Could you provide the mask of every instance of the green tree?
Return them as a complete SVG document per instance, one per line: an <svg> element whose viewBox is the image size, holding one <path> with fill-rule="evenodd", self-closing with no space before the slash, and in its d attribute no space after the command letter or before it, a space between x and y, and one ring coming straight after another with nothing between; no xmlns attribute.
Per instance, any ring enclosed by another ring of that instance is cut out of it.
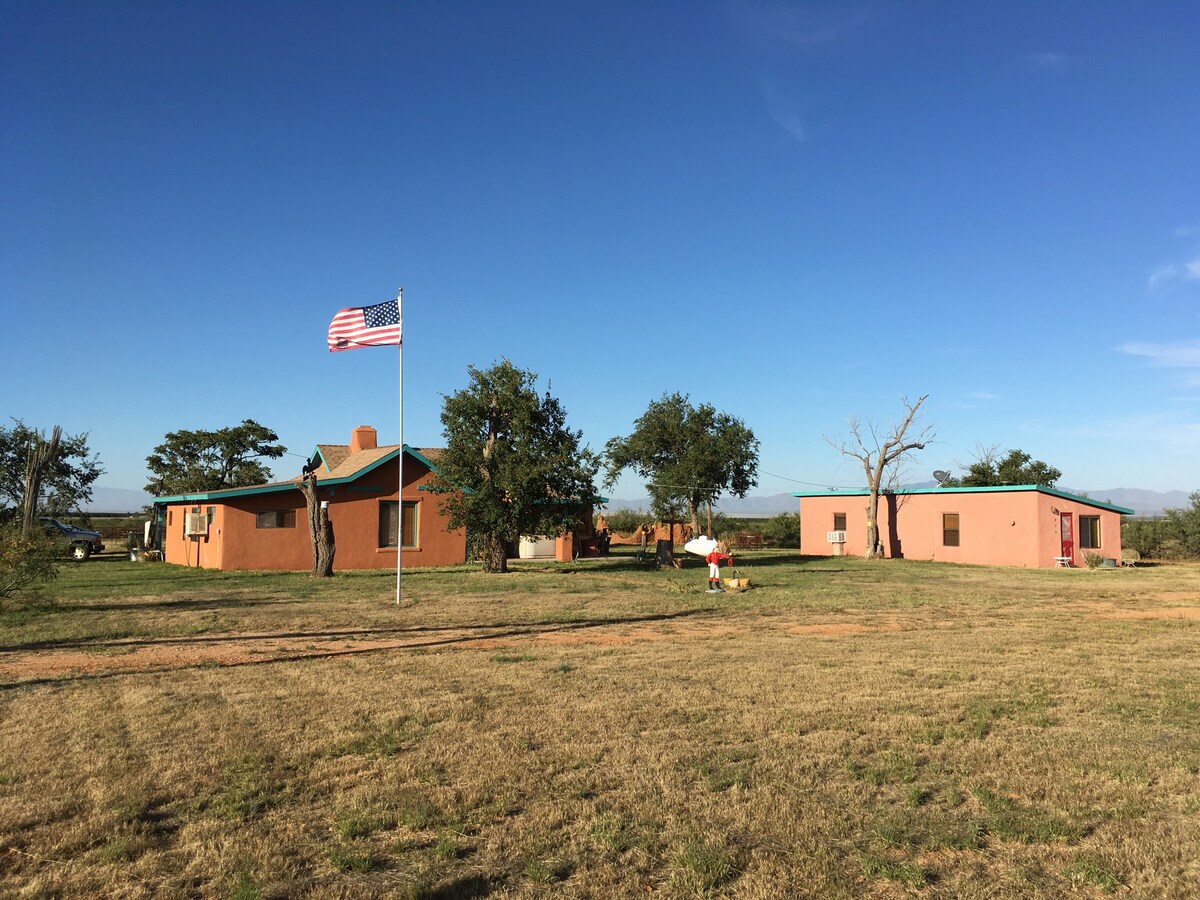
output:
<svg viewBox="0 0 1200 900"><path fill-rule="evenodd" d="M91 500L93 484L104 471L97 457L93 455L88 445L87 432L76 435L61 435L55 453L41 473L39 496L33 499L34 513L61 516L80 509L82 505ZM0 427L0 519L8 520L24 508L26 477L31 454L48 443L43 431L28 426L17 418L11 428Z"/></svg>
<svg viewBox="0 0 1200 900"><path fill-rule="evenodd" d="M1040 460L1033 460L1030 454L1018 449L1010 450L1006 456L1000 458L998 446L994 445L989 447L978 447L976 460L967 467L966 475L946 480L942 486L979 487L1014 485L1035 485L1050 488L1054 487L1063 472Z"/></svg>
<svg viewBox="0 0 1200 900"><path fill-rule="evenodd" d="M1163 554L1163 546L1168 539L1165 518L1147 518L1123 517L1121 524L1122 545L1124 549L1136 551L1142 559L1160 558Z"/></svg>
<svg viewBox="0 0 1200 900"><path fill-rule="evenodd" d="M1172 543L1178 555L1190 558L1200 557L1200 491L1195 491L1190 495L1191 507L1183 509L1173 508L1165 510L1163 529L1168 541Z"/></svg>
<svg viewBox="0 0 1200 900"><path fill-rule="evenodd" d="M633 509L624 508L609 512L603 514L611 532L629 534L642 525L653 521L651 513L640 509Z"/></svg>
<svg viewBox="0 0 1200 900"><path fill-rule="evenodd" d="M766 542L775 547L783 547L795 549L800 546L800 514L780 513L766 521L763 528L763 536Z"/></svg>
<svg viewBox="0 0 1200 900"><path fill-rule="evenodd" d="M18 524L12 522L0 524L0 609L10 596L19 593L34 594L41 584L57 577L61 549L38 528L24 534Z"/></svg>
<svg viewBox="0 0 1200 900"><path fill-rule="evenodd" d="M660 519L681 518L684 513L689 514L693 530L699 529L698 515L700 508L715 501L725 492L742 498L757 482L759 442L744 422L707 404L693 407L685 394L673 393L652 402L635 423L634 431L628 437L613 437L605 446L606 486L612 487L623 470L631 468L646 480L653 511Z"/></svg>
<svg viewBox="0 0 1200 900"><path fill-rule="evenodd" d="M146 483L145 490L157 497L261 484L271 480L271 469L259 460L281 458L287 449L278 443L278 434L251 419L246 419L240 425L212 431L196 430L182 430L168 433L163 441L146 460L153 477Z"/></svg>
<svg viewBox="0 0 1200 900"><path fill-rule="evenodd" d="M441 418L446 447L436 462L440 472L434 476L430 490L443 495L442 506L452 528L465 528L488 573L507 572L507 550L524 535L557 535L577 527L581 508L590 508L598 500L593 482L599 466L595 455L581 445L582 433L566 427L566 410L548 391L540 396L535 388L538 376L505 360L485 371L469 367L469 386L445 398Z"/></svg>

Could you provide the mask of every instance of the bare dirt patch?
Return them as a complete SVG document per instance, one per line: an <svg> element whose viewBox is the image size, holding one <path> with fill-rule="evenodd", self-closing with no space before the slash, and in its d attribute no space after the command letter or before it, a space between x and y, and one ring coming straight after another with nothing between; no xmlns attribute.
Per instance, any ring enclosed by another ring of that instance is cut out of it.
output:
<svg viewBox="0 0 1200 900"><path fill-rule="evenodd" d="M688 642L752 634L758 628L803 637L828 637L901 632L915 626L893 619L873 622L798 621L794 618L775 618L750 625L734 625L724 622L678 624L673 622L647 623L632 627L627 623L559 623L508 628L472 629L450 628L408 633L402 629L384 629L375 633L359 631L270 634L223 633L190 638L124 639L63 647L20 649L0 653L0 685L83 677L95 677L164 671L207 666L230 667L294 660L427 648L478 650L508 649L530 642L559 646L625 646L647 642L679 641ZM1124 620L1200 620L1200 606L1121 609L1116 603L1088 603L1090 618ZM916 625L940 630L958 624L948 619Z"/></svg>
<svg viewBox="0 0 1200 900"><path fill-rule="evenodd" d="M16 650L0 653L0 681L13 683L166 671L206 666L232 667L309 658L317 658L434 647L483 650L506 649L529 641L560 646L624 646L646 642L704 640L751 633L751 627L712 623L707 625L693 623L684 628L670 622L632 627L625 623L606 625L552 625L485 632L450 629L404 637L322 633L276 635L264 634L217 634L196 638L100 641L80 646ZM802 636L828 636L901 630L901 624L892 622L876 625L837 622L794 624L776 620L763 627Z"/></svg>

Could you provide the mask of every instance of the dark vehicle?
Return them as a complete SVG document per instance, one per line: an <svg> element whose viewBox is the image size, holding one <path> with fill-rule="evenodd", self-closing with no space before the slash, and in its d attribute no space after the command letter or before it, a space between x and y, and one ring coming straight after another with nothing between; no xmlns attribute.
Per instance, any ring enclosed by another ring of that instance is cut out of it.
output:
<svg viewBox="0 0 1200 900"><path fill-rule="evenodd" d="M46 533L68 546L71 558L77 561L85 561L94 553L102 552L106 548L102 541L102 536L97 532L62 523L52 517L41 517L41 521L45 528Z"/></svg>

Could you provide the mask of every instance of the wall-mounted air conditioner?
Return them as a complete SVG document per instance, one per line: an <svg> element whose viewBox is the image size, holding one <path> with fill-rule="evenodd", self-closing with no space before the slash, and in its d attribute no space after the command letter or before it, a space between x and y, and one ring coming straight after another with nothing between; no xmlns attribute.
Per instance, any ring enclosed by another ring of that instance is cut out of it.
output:
<svg viewBox="0 0 1200 900"><path fill-rule="evenodd" d="M202 536L208 534L208 521L207 514L203 513L185 513L185 535L190 536Z"/></svg>
<svg viewBox="0 0 1200 900"><path fill-rule="evenodd" d="M831 543L846 543L846 531L831 531L827 533L827 541Z"/></svg>

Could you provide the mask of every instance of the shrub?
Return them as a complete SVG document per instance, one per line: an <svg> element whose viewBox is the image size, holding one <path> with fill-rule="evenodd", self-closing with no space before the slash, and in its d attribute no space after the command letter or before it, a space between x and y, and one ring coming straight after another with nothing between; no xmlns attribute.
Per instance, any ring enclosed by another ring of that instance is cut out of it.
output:
<svg viewBox="0 0 1200 900"><path fill-rule="evenodd" d="M654 523L655 517L646 511L623 508L603 514L610 530L615 533L629 534L644 523Z"/></svg>
<svg viewBox="0 0 1200 900"><path fill-rule="evenodd" d="M10 524L0 526L0 601L18 592L34 593L41 584L57 577L59 549L54 542L36 529L29 536L22 536L19 525Z"/></svg>
<svg viewBox="0 0 1200 900"><path fill-rule="evenodd" d="M1104 558L1101 554L1089 551L1084 554L1084 560L1087 568L1092 569L1099 567L1103 564Z"/></svg>
<svg viewBox="0 0 1200 900"><path fill-rule="evenodd" d="M1138 518L1125 518L1122 522L1122 546L1127 549L1134 550L1144 559L1163 557L1162 546L1166 537L1166 519Z"/></svg>
<svg viewBox="0 0 1200 900"><path fill-rule="evenodd" d="M763 535L766 542L772 546L778 547L797 548L800 542L800 514L780 513L767 521L763 530Z"/></svg>

